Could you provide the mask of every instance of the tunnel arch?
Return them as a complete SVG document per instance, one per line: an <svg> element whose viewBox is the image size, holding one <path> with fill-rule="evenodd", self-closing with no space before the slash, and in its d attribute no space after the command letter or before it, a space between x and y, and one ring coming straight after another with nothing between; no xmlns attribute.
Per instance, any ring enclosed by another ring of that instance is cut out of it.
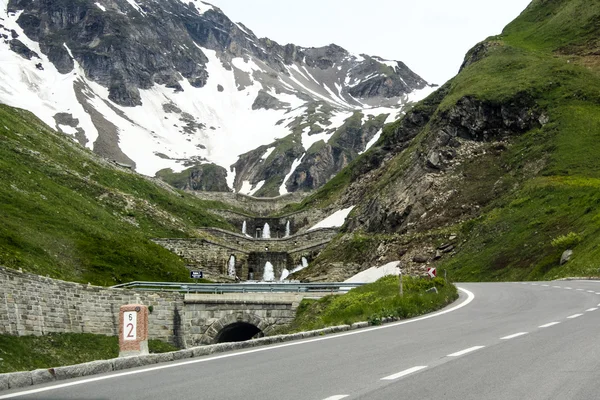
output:
<svg viewBox="0 0 600 400"><path fill-rule="evenodd" d="M213 324L206 334L208 336L206 341L210 343L216 343L233 342L249 340L254 337L259 337L263 336L263 332L269 327L261 318L253 314L245 313L236 313L225 316L221 318Z"/></svg>

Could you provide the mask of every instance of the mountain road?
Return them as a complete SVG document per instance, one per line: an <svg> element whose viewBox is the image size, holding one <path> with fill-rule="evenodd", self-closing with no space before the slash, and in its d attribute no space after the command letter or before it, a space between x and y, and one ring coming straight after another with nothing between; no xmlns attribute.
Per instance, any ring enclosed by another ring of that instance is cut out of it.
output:
<svg viewBox="0 0 600 400"><path fill-rule="evenodd" d="M178 399L288 399L292 400L391 399L596 399L600 390L600 345L597 335L600 323L600 281L556 281L551 282L497 283L473 283L457 284L462 291L459 300L440 312L421 317L380 326L292 342L88 377L0 393L0 398L43 399Z"/></svg>

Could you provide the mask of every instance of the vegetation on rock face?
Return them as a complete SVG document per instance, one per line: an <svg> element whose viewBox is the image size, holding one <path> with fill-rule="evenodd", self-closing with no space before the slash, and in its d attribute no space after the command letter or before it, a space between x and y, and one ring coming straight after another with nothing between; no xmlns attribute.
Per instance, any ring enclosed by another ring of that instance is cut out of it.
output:
<svg viewBox="0 0 600 400"><path fill-rule="evenodd" d="M166 281L188 281L188 273L182 260L176 255L153 243L150 239L166 237L192 237L196 235L196 228L208 226L227 228L226 222L208 212L207 208L225 208L221 203L201 201L194 197L159 185L155 182L103 160L73 142L68 138L53 131L27 112L0 105L0 217L0 264L9 267L64 280L101 285L110 285L135 280Z"/></svg>
<svg viewBox="0 0 600 400"><path fill-rule="evenodd" d="M458 295L456 287L441 278L429 279L403 276L403 296L399 296L399 281L397 276L387 276L374 283L354 289L343 295L330 295L317 300L303 300L298 309L295 319L285 332L294 332L318 329L330 326L334 326L366 321L376 325L381 323L384 318L397 319L405 319L428 313L442 308L457 299ZM438 293L427 293L426 290L437 287Z"/></svg>
<svg viewBox="0 0 600 400"><path fill-rule="evenodd" d="M356 160L328 184L296 208L357 205L345 229L350 240L336 240L312 266L315 275L322 274L328 265L348 255L347 263L366 267L401 258L406 268L419 271L421 267L412 261L411 255L420 248L428 261L446 269L455 279L476 280L548 279L569 276L599 276L600 272L595 262L600 254L600 196L598 192L600 177L600 66L598 58L600 27L600 1L535 0L501 35L487 39L468 53L460 73L401 120L387 127L380 141L366 154ZM439 243L458 235L450 253L435 254ZM568 264L560 266L561 253L567 248L574 251ZM359 249L348 253L346 246L361 237ZM412 190L424 182L432 182L426 190ZM302 276L311 276L309 268Z"/></svg>
<svg viewBox="0 0 600 400"><path fill-rule="evenodd" d="M53 333L42 336L22 336L0 335L0 373L4 373L42 369L71 365L99 360L105 360L119 357L118 337L91 334L65 333ZM148 340L150 353L162 353L179 350L177 348L165 342L158 340Z"/></svg>

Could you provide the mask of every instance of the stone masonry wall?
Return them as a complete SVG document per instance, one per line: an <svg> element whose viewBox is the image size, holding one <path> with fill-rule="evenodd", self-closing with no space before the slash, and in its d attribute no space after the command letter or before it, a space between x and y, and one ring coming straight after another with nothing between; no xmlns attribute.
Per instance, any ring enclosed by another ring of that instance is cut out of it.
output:
<svg viewBox="0 0 600 400"><path fill-rule="evenodd" d="M189 192L204 200L220 201L240 209L242 209L260 216L267 216L278 212L283 209L286 205L301 202L307 194L298 192L274 198L257 198L241 194L233 193L207 192Z"/></svg>
<svg viewBox="0 0 600 400"><path fill-rule="evenodd" d="M118 332L118 319L120 306L128 304L141 304L154 307L149 316L149 338L167 341L181 348L212 343L221 329L236 322L246 322L256 326L265 334L274 328L291 322L302 296L298 294L226 294L218 295L196 294L185 294L169 292L138 292L130 290L105 288L61 281L0 267L0 333L21 336L54 333L89 333L116 336Z"/></svg>
<svg viewBox="0 0 600 400"><path fill-rule="evenodd" d="M302 257L310 262L337 233L337 229L321 229L280 239L257 240L241 235L218 229L202 229L215 239L156 239L155 242L185 259L190 268L201 269L207 279L217 279L221 276L226 275L229 261L234 256L236 275L242 280L262 279L265 262L270 261L274 266L275 277L279 278L286 267L289 271L302 264Z"/></svg>
<svg viewBox="0 0 600 400"><path fill-rule="evenodd" d="M118 334L118 318L120 306L128 304L141 304L154 307L150 316L150 338L163 340L182 347L184 340L179 324L182 319L184 305L182 293L165 293L159 294L119 289L112 289L61 281L0 267L0 333L16 335L41 335L51 333L64 333L69 332L102 334L112 336Z"/></svg>

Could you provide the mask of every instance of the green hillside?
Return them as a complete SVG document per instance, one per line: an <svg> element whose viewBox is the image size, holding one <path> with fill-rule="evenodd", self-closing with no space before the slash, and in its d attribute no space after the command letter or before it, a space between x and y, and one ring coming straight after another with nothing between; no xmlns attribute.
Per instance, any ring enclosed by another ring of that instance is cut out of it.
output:
<svg viewBox="0 0 600 400"><path fill-rule="evenodd" d="M223 208L220 204L203 202L189 195L162 187L152 181L97 157L68 138L51 130L30 113L0 105L0 265L71 281L107 285L134 280L148 280L177 281L187 280L188 274L181 259L163 248L151 242L150 238L195 236L195 228L206 226L227 227L227 223L206 211L206 207Z"/></svg>
<svg viewBox="0 0 600 400"><path fill-rule="evenodd" d="M374 209L373 204L390 204L410 179L409 171L426 156L442 126L456 126L457 114L465 104L482 104L493 109L512 110L513 115L501 117L535 121L536 126L520 132L517 120L513 130L500 136L494 129L481 133L475 123L458 126L460 133L484 135L472 139L486 150L446 172L453 178L453 193L441 208L428 210L429 215L438 213L434 223L416 221L415 227L375 232L357 223L349 224L346 235L337 239L305 275L319 276L341 255L347 255L345 262L351 264L373 265L375 251L382 243L403 253L388 255L390 259L398 259L404 252L429 246L434 249L450 236L457 236L454 252L435 261L435 265L448 271L457 280L500 280L553 278L569 276L600 276L600 207L600 0L534 0L527 9L498 36L489 38L471 50L460 73L401 120L387 127L380 141L367 153L297 208L328 205L340 201L356 181L368 186L351 218L363 222L374 218L368 211ZM558 262L566 248L574 251L572 259L564 267ZM474 205L475 212L460 210L465 204ZM377 178L367 181L367 173Z"/></svg>

